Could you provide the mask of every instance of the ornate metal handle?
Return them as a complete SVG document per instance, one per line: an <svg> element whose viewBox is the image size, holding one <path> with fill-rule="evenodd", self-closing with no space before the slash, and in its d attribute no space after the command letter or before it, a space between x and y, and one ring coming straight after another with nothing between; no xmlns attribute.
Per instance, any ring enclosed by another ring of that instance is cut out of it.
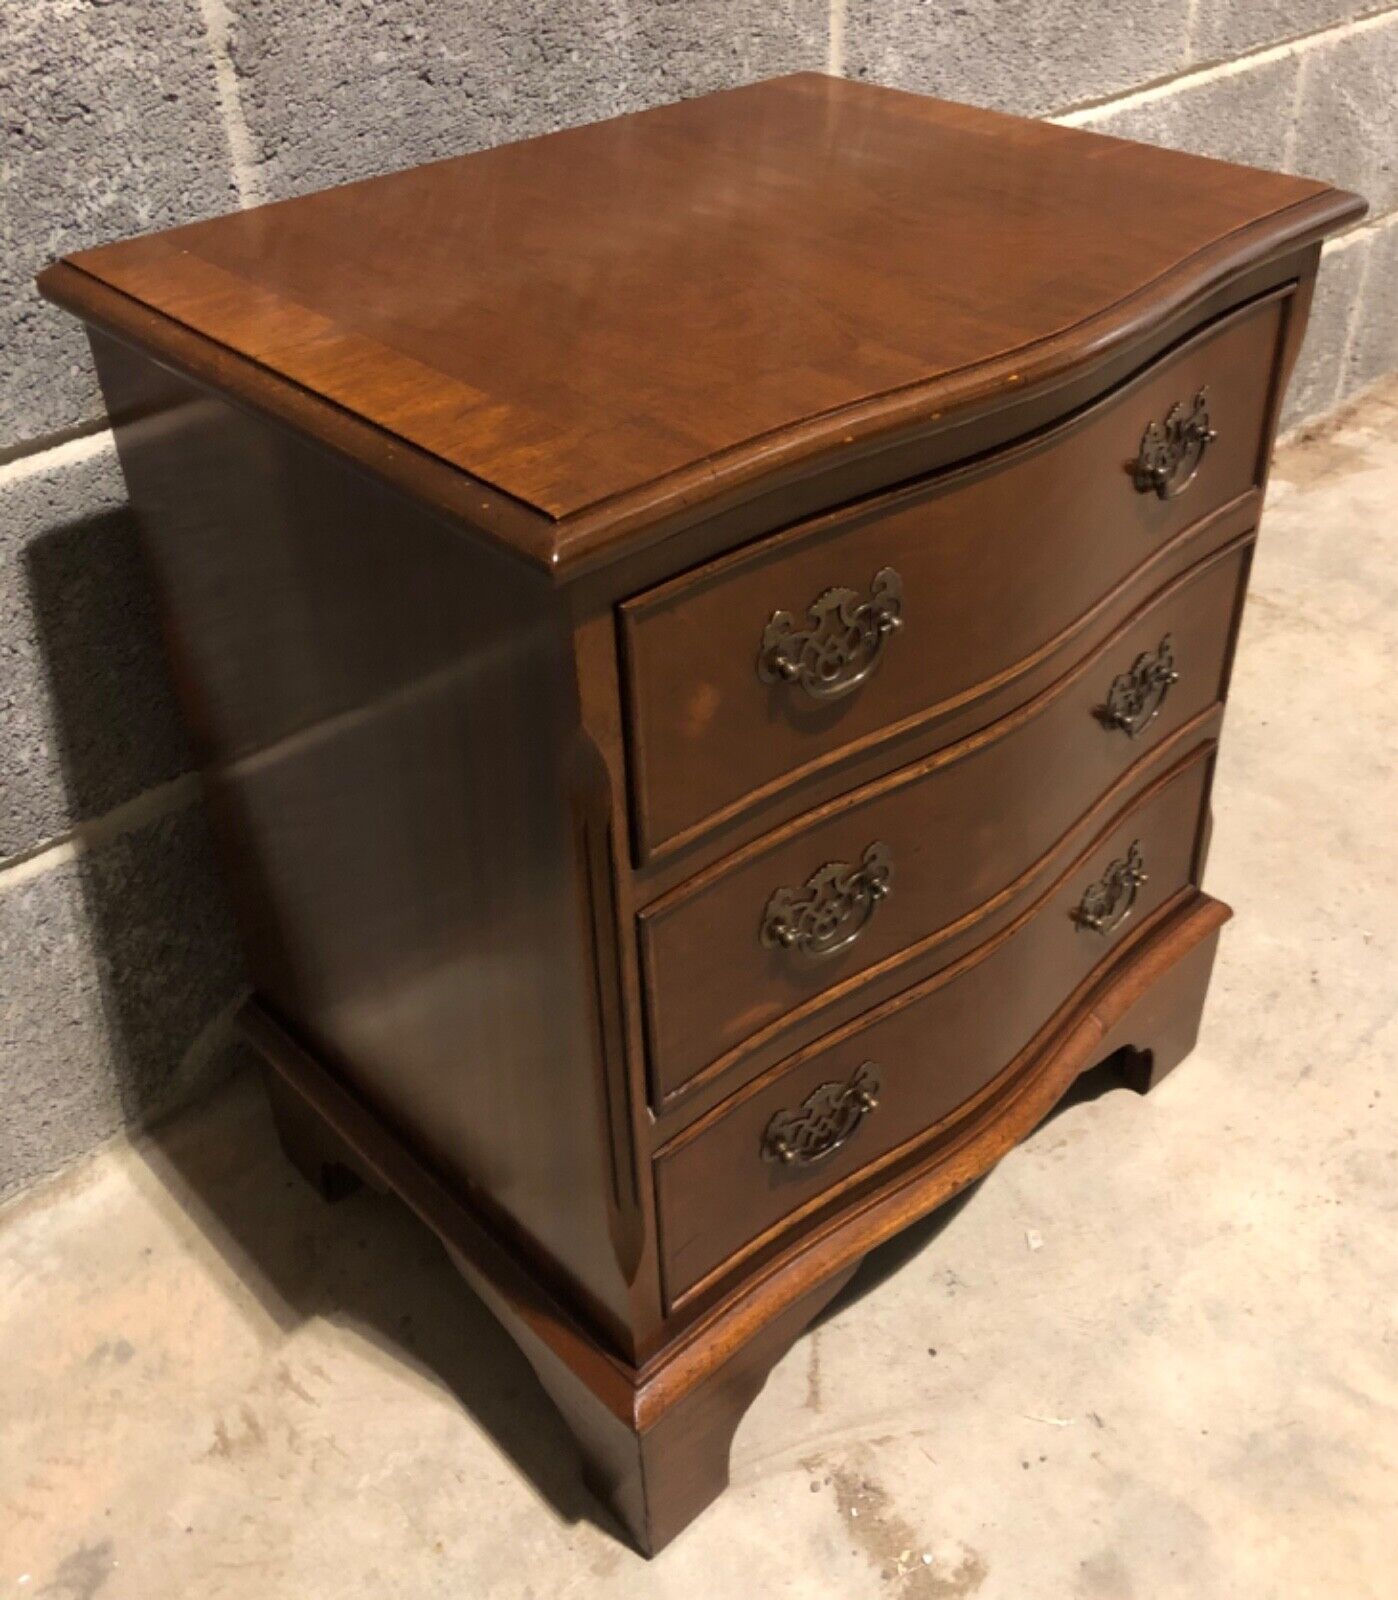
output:
<svg viewBox="0 0 1398 1600"><path fill-rule="evenodd" d="M760 941L765 948L794 948L805 956L818 957L836 952L850 944L867 923L878 903L891 892L892 864L888 845L877 841L867 846L857 867L841 860L823 865L799 888L779 888L767 902L760 930Z"/></svg>
<svg viewBox="0 0 1398 1600"><path fill-rule="evenodd" d="M1180 679L1174 661L1171 636L1166 634L1154 652L1142 652L1127 671L1120 674L1112 681L1104 703L1096 713L1105 727L1123 730L1131 738L1136 737L1160 711L1170 687Z"/></svg>
<svg viewBox="0 0 1398 1600"><path fill-rule="evenodd" d="M1109 934L1126 920L1135 902L1139 888L1148 881L1138 841L1133 841L1125 857L1111 862L1100 879L1086 890L1071 916L1080 927L1105 935Z"/></svg>
<svg viewBox="0 0 1398 1600"><path fill-rule="evenodd" d="M1191 483L1197 472L1206 449L1218 436L1211 424L1206 402L1207 388L1201 387L1188 405L1182 401L1173 406L1162 423L1152 421L1147 424L1142 437L1139 454L1133 468L1133 481L1138 493L1155 492L1162 500L1177 496Z"/></svg>
<svg viewBox="0 0 1398 1600"><path fill-rule="evenodd" d="M770 1120L763 1135L761 1153L764 1160L785 1165L811 1166L829 1156L851 1138L867 1114L877 1108L881 1085L878 1067L866 1061L844 1083L830 1082L819 1085L795 1111L778 1111Z"/></svg>
<svg viewBox="0 0 1398 1600"><path fill-rule="evenodd" d="M800 628L790 612L775 611L765 628L756 670L762 683L797 682L813 699L834 699L852 691L867 678L879 662L885 642L902 622L902 580L895 570L888 566L875 573L867 600L849 588L830 588L808 606L808 626Z"/></svg>

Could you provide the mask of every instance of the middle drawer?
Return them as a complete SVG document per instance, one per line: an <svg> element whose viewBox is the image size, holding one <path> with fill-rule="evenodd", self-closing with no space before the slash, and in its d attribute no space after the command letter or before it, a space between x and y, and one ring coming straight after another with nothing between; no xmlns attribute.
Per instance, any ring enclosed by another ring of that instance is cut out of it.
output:
<svg viewBox="0 0 1398 1600"><path fill-rule="evenodd" d="M684 882L642 911L639 917L652 1092L656 1109L666 1109L681 1094L755 1054L754 1070L780 1052L786 1032L864 975L910 960L953 932L961 935L1029 883L1068 830L1150 750L1223 697L1234 624L1251 543L1230 546L1159 593L1107 641L1046 691L991 727L799 819Z"/></svg>

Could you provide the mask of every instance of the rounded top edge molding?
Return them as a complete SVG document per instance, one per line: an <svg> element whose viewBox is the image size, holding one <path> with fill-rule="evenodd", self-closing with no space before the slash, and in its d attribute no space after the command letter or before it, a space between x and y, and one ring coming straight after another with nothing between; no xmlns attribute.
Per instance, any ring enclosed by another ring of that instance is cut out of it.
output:
<svg viewBox="0 0 1398 1600"><path fill-rule="evenodd" d="M1044 397L1145 343L1174 318L1264 263L1301 251L1362 215L1363 202L1328 185L860 83L802 74L705 96L77 253L40 276L41 292L175 368L332 446L563 584L628 556L681 526L798 482L837 459L856 460Z"/></svg>

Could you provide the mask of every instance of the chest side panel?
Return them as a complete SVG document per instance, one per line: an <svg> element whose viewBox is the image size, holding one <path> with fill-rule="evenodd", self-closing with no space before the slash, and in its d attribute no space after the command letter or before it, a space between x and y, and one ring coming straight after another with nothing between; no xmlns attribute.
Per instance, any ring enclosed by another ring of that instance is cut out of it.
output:
<svg viewBox="0 0 1398 1600"><path fill-rule="evenodd" d="M628 1323L627 1294L612 1238L622 1204L605 1117L587 875L581 831L571 646L556 597L539 578L326 453L98 338L102 376L157 587L178 688L203 766L209 807L258 998L454 1190L487 1216L603 1322Z"/></svg>

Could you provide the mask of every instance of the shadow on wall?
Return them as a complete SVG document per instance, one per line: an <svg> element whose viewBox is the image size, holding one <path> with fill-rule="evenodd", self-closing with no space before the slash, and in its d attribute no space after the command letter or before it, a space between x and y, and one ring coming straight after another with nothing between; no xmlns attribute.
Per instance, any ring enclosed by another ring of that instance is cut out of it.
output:
<svg viewBox="0 0 1398 1600"><path fill-rule="evenodd" d="M189 758L169 689L151 592L128 507L45 528L24 550L25 575L53 721L42 735L54 748L66 797L66 818L35 817L30 830L51 837L76 817L80 849L75 861L54 868L37 884L66 903L56 910L67 937L33 941L32 1007L52 1006L50 1016L35 1016L33 1049L49 1057L47 1074L59 1096L86 1097L96 1119L102 1073L110 1077L109 1127L91 1126L89 1145L117 1126L179 1104L229 1069L240 1056L228 1026L230 1007L245 990L242 964L226 902L212 863L205 817L194 778L163 788L187 770ZM46 917L42 903L29 913L37 925ZM59 1160L81 1152L81 1147L54 1152Z"/></svg>

